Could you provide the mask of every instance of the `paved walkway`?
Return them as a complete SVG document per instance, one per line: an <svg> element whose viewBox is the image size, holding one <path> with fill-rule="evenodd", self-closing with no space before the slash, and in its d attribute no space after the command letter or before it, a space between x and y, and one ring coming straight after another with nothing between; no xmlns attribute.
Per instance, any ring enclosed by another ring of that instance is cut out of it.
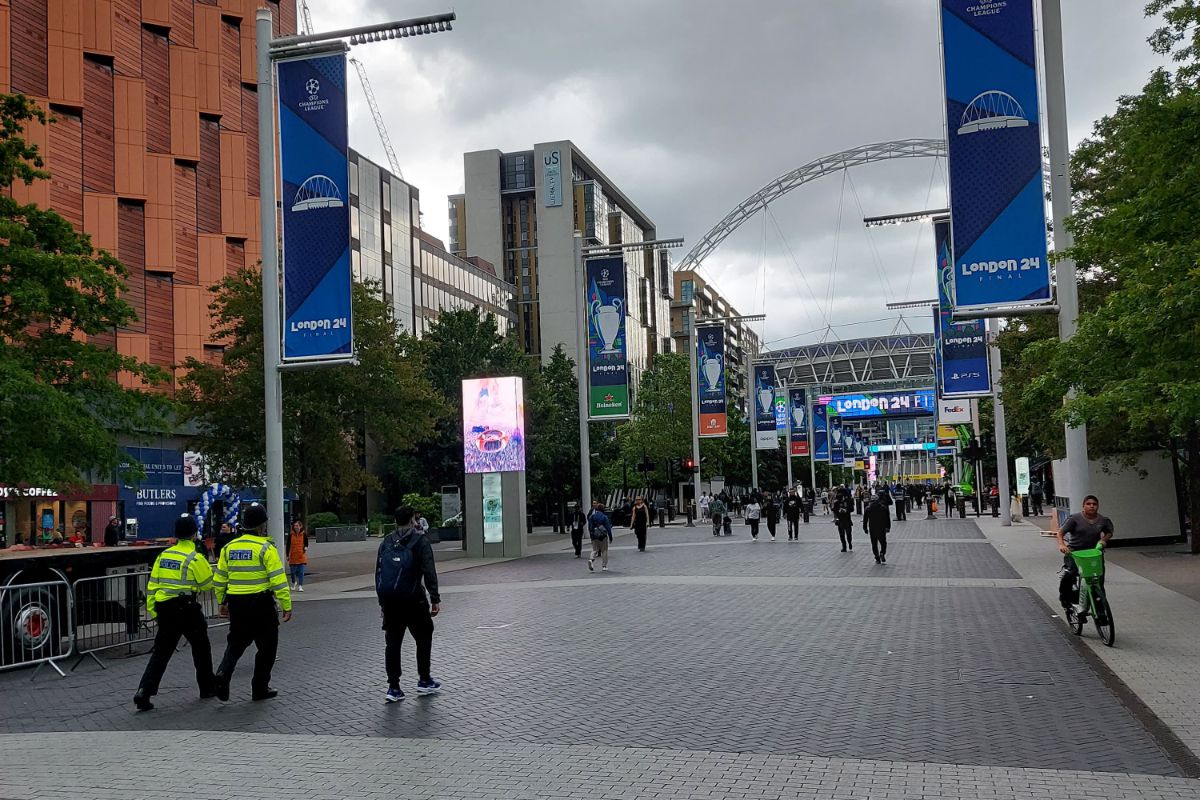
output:
<svg viewBox="0 0 1200 800"><path fill-rule="evenodd" d="M796 542L751 542L743 525L732 538L714 537L704 528L654 530L647 554L635 551L631 536L617 537L609 573L589 573L565 539L524 560L467 567L444 574L444 609L435 638L435 672L447 685L443 695L382 705L382 640L376 603L363 584L317 598L315 585L284 632L274 682L282 696L268 703L248 702L248 664L239 668L230 704L196 700L185 656L172 663L153 712L137 714L128 702L145 657L111 661L106 672L86 663L66 678L0 673L0 800L57 797L135 798L194 797L680 798L779 797L866 798L1200 798L1190 719L1197 705L1180 684L1168 698L1152 699L1170 674L1185 679L1200 659L1171 632L1170 617L1147 628L1175 594L1114 569L1109 580L1119 629L1116 651L1073 637L1044 600L1053 590L1054 551L1035 532L955 520L896 522L886 565L876 565L860 531L852 553L841 553L832 525L818 516Z"/></svg>

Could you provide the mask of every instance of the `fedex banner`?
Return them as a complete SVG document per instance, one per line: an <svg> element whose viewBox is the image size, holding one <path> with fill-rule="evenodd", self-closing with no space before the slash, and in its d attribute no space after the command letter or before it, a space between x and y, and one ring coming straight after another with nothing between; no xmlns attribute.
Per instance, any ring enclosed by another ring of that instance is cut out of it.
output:
<svg viewBox="0 0 1200 800"><path fill-rule="evenodd" d="M697 381L699 404L699 435L702 439L727 436L727 416L724 341L724 327L718 324L696 327L697 361L697 375L692 378Z"/></svg>
<svg viewBox="0 0 1200 800"><path fill-rule="evenodd" d="M938 269L938 305L934 310L935 369L940 397L955 398L991 395L989 351L986 336L986 325L982 319L954 323L952 297L953 285L949 218L939 218L933 222Z"/></svg>
<svg viewBox="0 0 1200 800"><path fill-rule="evenodd" d="M344 53L279 61L277 65L281 175L283 324L282 357L284 362L348 360L353 357L347 102L346 91L346 61Z"/></svg>
<svg viewBox="0 0 1200 800"><path fill-rule="evenodd" d="M1052 299L1046 240L1033 0L986 2L979 0L941 0L941 15L951 214L953 227L954 305L959 309L1044 304Z"/></svg>
<svg viewBox="0 0 1200 800"><path fill-rule="evenodd" d="M791 416L791 431L790 454L794 456L809 456L809 437L808 414L806 390L802 388L789 389L789 412Z"/></svg>
<svg viewBox="0 0 1200 800"><path fill-rule="evenodd" d="M624 419L629 417L629 384L626 333L626 290L624 264L621 256L591 259L586 262L587 314L588 322L589 419Z"/></svg>
<svg viewBox="0 0 1200 800"><path fill-rule="evenodd" d="M814 404L812 411L813 458L818 461L829 461L830 455L828 432L828 421L827 406L822 404Z"/></svg>
<svg viewBox="0 0 1200 800"><path fill-rule="evenodd" d="M776 370L773 364L760 363L753 366L754 384L753 402L755 415L755 448L761 450L778 449L778 438L775 403L777 380Z"/></svg>

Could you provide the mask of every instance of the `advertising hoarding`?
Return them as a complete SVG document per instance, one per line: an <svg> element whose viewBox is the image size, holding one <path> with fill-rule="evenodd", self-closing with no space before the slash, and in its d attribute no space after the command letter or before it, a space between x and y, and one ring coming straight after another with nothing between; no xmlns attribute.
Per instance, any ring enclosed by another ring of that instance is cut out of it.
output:
<svg viewBox="0 0 1200 800"><path fill-rule="evenodd" d="M977 0L940 0L951 213L953 228L954 304L959 309L1038 304L1051 300L1045 221L1033 0L982 2Z"/></svg>
<svg viewBox="0 0 1200 800"><path fill-rule="evenodd" d="M938 305L934 310L935 372L940 397L965 397L989 395L991 391L989 359L985 322L981 320L953 321L952 284L952 262L950 256L950 223L947 217L936 218L933 225L937 258Z"/></svg>
<svg viewBox="0 0 1200 800"><path fill-rule="evenodd" d="M848 420L859 419L910 417L932 415L936 413L937 408L934 389L922 389L900 392L886 392L843 394L832 396L829 401L831 415L835 415Z"/></svg>
<svg viewBox="0 0 1200 800"><path fill-rule="evenodd" d="M463 406L464 468L466 473L525 471L523 383L519 376L462 380Z"/></svg>
<svg viewBox="0 0 1200 800"><path fill-rule="evenodd" d="M791 434L790 453L794 456L807 456L809 452L808 410L806 399L806 390L802 388L794 388L789 390L789 411L791 418L792 436Z"/></svg>
<svg viewBox="0 0 1200 800"><path fill-rule="evenodd" d="M813 458L818 461L829 461L830 455L829 450L827 405L816 403L812 409Z"/></svg>
<svg viewBox="0 0 1200 800"><path fill-rule="evenodd" d="M1015 460L1017 495L1025 496L1029 494L1030 478L1030 460L1026 457L1020 457Z"/></svg>
<svg viewBox="0 0 1200 800"><path fill-rule="evenodd" d="M721 324L696 326L697 362L697 375L693 377L697 382L699 405L699 438L712 438L727 436L727 416L725 372L724 329Z"/></svg>
<svg viewBox="0 0 1200 800"><path fill-rule="evenodd" d="M778 433L776 425L776 408L775 403L777 383L776 369L773 364L753 364L752 373L754 377L753 396L755 427L755 448L761 450L778 449Z"/></svg>
<svg viewBox="0 0 1200 800"><path fill-rule="evenodd" d="M546 208L559 207L563 205L561 153L557 148L543 153L543 176L544 200Z"/></svg>
<svg viewBox="0 0 1200 800"><path fill-rule="evenodd" d="M503 543L503 527L502 477L499 473L491 472L482 475L482 499L483 539L484 543Z"/></svg>
<svg viewBox="0 0 1200 800"><path fill-rule="evenodd" d="M629 383L626 329L626 311L627 307L624 262L621 256L589 259L585 264L586 271L588 335L589 419L624 419L629 417Z"/></svg>
<svg viewBox="0 0 1200 800"><path fill-rule="evenodd" d="M281 356L284 362L349 360L353 356L352 293L346 61L344 53L282 60L277 63L280 165L281 169L283 327Z"/></svg>
<svg viewBox="0 0 1200 800"><path fill-rule="evenodd" d="M827 420L829 435L829 462L831 466L842 466L845 460L845 450L844 435L841 418L837 415L827 414Z"/></svg>

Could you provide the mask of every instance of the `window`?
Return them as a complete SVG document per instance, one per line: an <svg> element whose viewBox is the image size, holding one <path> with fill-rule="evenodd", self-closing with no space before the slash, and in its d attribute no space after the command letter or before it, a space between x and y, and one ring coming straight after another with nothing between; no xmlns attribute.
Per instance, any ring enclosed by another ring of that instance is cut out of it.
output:
<svg viewBox="0 0 1200 800"><path fill-rule="evenodd" d="M694 281L690 280L683 280L681 283L681 301L685 303L692 303L694 295Z"/></svg>

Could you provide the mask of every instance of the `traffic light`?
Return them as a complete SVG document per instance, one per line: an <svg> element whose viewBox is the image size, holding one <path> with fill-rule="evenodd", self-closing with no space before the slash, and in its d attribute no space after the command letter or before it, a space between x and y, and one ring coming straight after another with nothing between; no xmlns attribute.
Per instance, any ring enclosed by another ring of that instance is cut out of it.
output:
<svg viewBox="0 0 1200 800"><path fill-rule="evenodd" d="M698 471L698 468L694 459L690 457L685 457L680 459L680 468L682 472L691 473Z"/></svg>

